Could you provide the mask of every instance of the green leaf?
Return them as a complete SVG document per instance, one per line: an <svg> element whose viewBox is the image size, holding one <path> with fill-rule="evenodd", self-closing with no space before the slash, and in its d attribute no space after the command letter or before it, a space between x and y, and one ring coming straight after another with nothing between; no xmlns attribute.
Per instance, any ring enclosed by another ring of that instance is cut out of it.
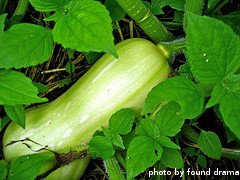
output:
<svg viewBox="0 0 240 180"><path fill-rule="evenodd" d="M180 147L176 144L173 142L172 142L170 138L164 136L160 136L157 140L157 141L162 147L166 147L176 149L180 149Z"/></svg>
<svg viewBox="0 0 240 180"><path fill-rule="evenodd" d="M226 78L220 83L215 86L212 92L211 97L207 105L207 107L211 107L212 106L220 103L220 111L222 115L223 119L224 122L229 129L240 139L240 130L239 132L240 124L240 116L238 112L240 108L240 75L231 75Z"/></svg>
<svg viewBox="0 0 240 180"><path fill-rule="evenodd" d="M117 57L116 53L113 40L111 19L109 13L106 9L104 5L97 1L89 0L72 0L68 7L68 12L55 20L56 22L55 26L53 30L53 34L55 42L62 44L66 48L75 49L79 51L87 51L85 52L91 51L102 52L100 51L108 52Z"/></svg>
<svg viewBox="0 0 240 180"><path fill-rule="evenodd" d="M162 156L160 162L167 167L180 169L181 168L182 168L184 164L183 161L182 156L180 150L169 148L163 147L163 151Z"/></svg>
<svg viewBox="0 0 240 180"><path fill-rule="evenodd" d="M5 25L5 21L7 16L7 14L1 14L0 17L0 33L2 33L4 29Z"/></svg>
<svg viewBox="0 0 240 180"><path fill-rule="evenodd" d="M123 142L122 137L110 128L108 128L102 127L104 135L111 141L113 145L117 146L123 149L125 149Z"/></svg>
<svg viewBox="0 0 240 180"><path fill-rule="evenodd" d="M226 15L217 16L213 16L213 17L222 21L231 27L236 34L240 35L240 25L239 27L240 21L240 11L234 11L236 12L232 12Z"/></svg>
<svg viewBox="0 0 240 180"><path fill-rule="evenodd" d="M208 167L207 166L207 161L205 156L204 155L200 155L197 157L197 161L200 166L204 168Z"/></svg>
<svg viewBox="0 0 240 180"><path fill-rule="evenodd" d="M95 158L100 157L103 159L108 159L114 155L115 151L111 142L109 139L103 136L94 136L89 143L89 149L91 156Z"/></svg>
<svg viewBox="0 0 240 180"><path fill-rule="evenodd" d="M2 129L12 120L7 116L6 116L2 119L0 119L0 131L2 131Z"/></svg>
<svg viewBox="0 0 240 180"><path fill-rule="evenodd" d="M189 64L187 63L184 64L180 66L178 71L177 72L179 75L185 78L190 79L194 79L194 77L191 71L190 70Z"/></svg>
<svg viewBox="0 0 240 180"><path fill-rule="evenodd" d="M65 86L66 85L70 84L71 83L71 79L70 78L66 78L62 80L60 80L59 85L60 88Z"/></svg>
<svg viewBox="0 0 240 180"><path fill-rule="evenodd" d="M37 82L33 82L33 85L37 87L38 89L38 93L42 93L47 91L49 89L48 86L45 85L41 83Z"/></svg>
<svg viewBox="0 0 240 180"><path fill-rule="evenodd" d="M240 130L239 132L240 124L240 116L239 112L240 106L240 92L238 93L231 93L226 95L222 100L220 104L220 111L223 117L224 122L229 128L237 137L239 140L240 138Z"/></svg>
<svg viewBox="0 0 240 180"><path fill-rule="evenodd" d="M163 7L161 3L161 0L151 0L150 8L153 14L157 15L161 14L165 14L164 13L162 9Z"/></svg>
<svg viewBox="0 0 240 180"><path fill-rule="evenodd" d="M117 133L122 135L127 134L132 130L132 124L135 118L135 115L133 110L128 108L126 108L118 111L111 116L109 122L109 127Z"/></svg>
<svg viewBox="0 0 240 180"><path fill-rule="evenodd" d="M104 4L109 12L110 12L110 15L112 19L112 21L118 21L123 19L126 14L125 12L117 2L116 0L106 0Z"/></svg>
<svg viewBox="0 0 240 180"><path fill-rule="evenodd" d="M186 147L188 148L184 148L182 149L183 151L184 152L189 156L191 157L196 155L196 153L195 149L191 147Z"/></svg>
<svg viewBox="0 0 240 180"><path fill-rule="evenodd" d="M218 5L216 4L221 0L208 0L208 8L212 8L216 6L214 5Z"/></svg>
<svg viewBox="0 0 240 180"><path fill-rule="evenodd" d="M185 119L178 115L178 111L179 112L181 108L178 103L172 101L172 102L169 103L161 108L157 113L154 119L159 130L161 135L168 136L175 136L180 130L183 124Z"/></svg>
<svg viewBox="0 0 240 180"><path fill-rule="evenodd" d="M139 136L134 138L130 144L128 149L127 152L127 160L126 158L127 166L127 179L129 180L136 176L147 169L147 168L152 166L159 160L160 160L162 153L162 148L154 139L144 136Z"/></svg>
<svg viewBox="0 0 240 180"><path fill-rule="evenodd" d="M21 104L27 104L39 102L45 102L48 100L45 98L41 98L37 96L38 92L37 88L33 85L31 80L23 75L24 74L15 71L7 70L0 70L0 104L10 105Z"/></svg>
<svg viewBox="0 0 240 180"><path fill-rule="evenodd" d="M12 161L12 162L10 166L9 175L8 179L11 180L18 180L22 179L29 180L34 180L38 174L40 170L40 169L45 162L51 158L49 156L45 156L38 154L30 154L32 155L27 155L21 156L18 158Z"/></svg>
<svg viewBox="0 0 240 180"><path fill-rule="evenodd" d="M8 170L7 172L7 169L5 161L1 160L0 161L0 179L3 180L6 178Z"/></svg>
<svg viewBox="0 0 240 180"><path fill-rule="evenodd" d="M123 142L123 140L121 136L117 134L114 135L116 136L113 136L111 140L112 144L119 147L123 149L125 149Z"/></svg>
<svg viewBox="0 0 240 180"><path fill-rule="evenodd" d="M220 83L216 85L215 85L211 94L211 96L206 106L206 108L208 108L220 103L222 99L226 94L226 92L223 87L221 83Z"/></svg>
<svg viewBox="0 0 240 180"><path fill-rule="evenodd" d="M147 116L146 115L146 119L141 119L139 124L138 125L136 129L137 134L139 135L148 136L155 139L156 137L157 139L160 135L160 132L158 128L152 119L151 119Z"/></svg>
<svg viewBox="0 0 240 180"><path fill-rule="evenodd" d="M70 74L75 72L75 66L70 60L66 65L66 72L68 72Z"/></svg>
<svg viewBox="0 0 240 180"><path fill-rule="evenodd" d="M5 32L0 34L0 68L19 68L33 66L42 63L50 58L52 54L53 48L53 43L51 31L50 29L41 26L30 24L18 24L13 26Z"/></svg>
<svg viewBox="0 0 240 180"><path fill-rule="evenodd" d="M88 63L90 64L94 64L99 58L100 60L100 58L103 54L104 53L96 52L85 52L83 53L86 58Z"/></svg>
<svg viewBox="0 0 240 180"><path fill-rule="evenodd" d="M15 106L8 105L4 105L4 109L9 117L11 118L11 120L19 125L23 128L25 128L26 119L25 110L23 106L21 105L13 105Z"/></svg>
<svg viewBox="0 0 240 180"><path fill-rule="evenodd" d="M71 0L30 0L31 5L37 10L42 12L57 11L64 11L64 6L68 4Z"/></svg>
<svg viewBox="0 0 240 180"><path fill-rule="evenodd" d="M186 53L188 61L191 67L192 72L199 81L206 83L214 83L221 82L222 79L230 74L235 72L239 69L240 65L240 41L239 37L234 33L232 29L221 21L211 18L204 16L200 16L189 13L188 21L187 36L187 51Z"/></svg>
<svg viewBox="0 0 240 180"><path fill-rule="evenodd" d="M233 141L237 141L237 138L235 134L224 124L224 128L227 138L227 143L229 143Z"/></svg>
<svg viewBox="0 0 240 180"><path fill-rule="evenodd" d="M178 102L181 107L181 111L179 113L180 116L185 119L192 119L198 116L203 110L204 100L204 96L202 90L195 84L190 80L182 77L172 77L174 78L169 78L163 82L153 88L151 92L149 93L145 102L145 105L143 109L143 114L146 114L153 111L156 106L161 103L161 104L172 101Z"/></svg>
<svg viewBox="0 0 240 180"><path fill-rule="evenodd" d="M182 11L184 10L185 0L151 0L151 4L150 8L152 12L156 15L160 14L164 14L164 12L162 10L163 7L168 6L172 7L172 8L177 10Z"/></svg>
<svg viewBox="0 0 240 180"><path fill-rule="evenodd" d="M199 136L198 141L197 143L202 152L208 156L208 157L216 159L220 159L222 150L222 146L218 136L214 133L210 131L207 132L202 130Z"/></svg>

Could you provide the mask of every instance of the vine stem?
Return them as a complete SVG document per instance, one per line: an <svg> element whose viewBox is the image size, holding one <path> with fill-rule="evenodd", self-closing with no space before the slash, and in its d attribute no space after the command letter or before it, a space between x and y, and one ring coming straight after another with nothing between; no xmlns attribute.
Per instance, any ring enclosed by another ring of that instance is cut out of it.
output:
<svg viewBox="0 0 240 180"><path fill-rule="evenodd" d="M140 27L155 43L158 43L164 41L172 40L173 38L173 36L164 26L143 3L141 0L116 0L118 3L123 9Z"/></svg>
<svg viewBox="0 0 240 180"><path fill-rule="evenodd" d="M189 12L191 12L197 14L202 14L202 9L204 4L204 0L186 0L185 9L184 19L183 22L184 30L186 31L188 24L188 16Z"/></svg>
<svg viewBox="0 0 240 180"><path fill-rule="evenodd" d="M222 148L222 152L221 157L234 160L240 161L240 149L234 149L226 148ZM199 135L192 127L188 126L186 126L186 128L185 126L181 132L182 135L190 141L194 143L198 143L197 142Z"/></svg>
<svg viewBox="0 0 240 180"><path fill-rule="evenodd" d="M29 4L29 0L19 0L16 8L10 20L10 24L12 25L20 22L25 15Z"/></svg>
<svg viewBox="0 0 240 180"><path fill-rule="evenodd" d="M118 180L125 180L125 178L118 163L114 157L112 157L106 160L104 160L104 162L106 169L108 176L109 174L109 179Z"/></svg>
<svg viewBox="0 0 240 180"><path fill-rule="evenodd" d="M178 39L171 41L158 43L157 46L158 48L167 59L171 59L170 58L174 53L185 50L187 45L186 39L185 38L182 38Z"/></svg>
<svg viewBox="0 0 240 180"><path fill-rule="evenodd" d="M0 0L0 13L1 15L4 11L9 0Z"/></svg>

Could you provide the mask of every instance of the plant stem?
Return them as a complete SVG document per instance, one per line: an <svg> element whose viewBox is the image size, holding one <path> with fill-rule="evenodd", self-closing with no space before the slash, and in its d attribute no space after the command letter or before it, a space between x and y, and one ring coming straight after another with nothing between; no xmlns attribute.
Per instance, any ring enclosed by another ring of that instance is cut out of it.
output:
<svg viewBox="0 0 240 180"><path fill-rule="evenodd" d="M186 31L188 23L188 16L189 12L191 12L197 14L202 14L202 9L204 4L204 0L186 0L185 9L184 19L183 22L184 30Z"/></svg>
<svg viewBox="0 0 240 180"><path fill-rule="evenodd" d="M132 19L136 21L136 22L147 35L156 43L158 43L162 41L167 41L173 39L173 38L172 34L168 31L167 30L164 26L152 13L143 3L141 0L116 0L123 9Z"/></svg>
<svg viewBox="0 0 240 180"><path fill-rule="evenodd" d="M109 179L118 180L124 180L125 178L118 163L114 157L110 158L106 160L104 160L104 163L106 167L106 170L109 176Z"/></svg>
<svg viewBox="0 0 240 180"><path fill-rule="evenodd" d="M181 51L185 49L187 44L185 38L180 38L182 39L173 40L175 41L164 42L157 44L157 46L166 58L169 59L173 53Z"/></svg>
<svg viewBox="0 0 240 180"><path fill-rule="evenodd" d="M223 1L219 6L217 6L215 10L213 10L212 14L216 14L223 6L229 2L229 0L227 0Z"/></svg>
<svg viewBox="0 0 240 180"><path fill-rule="evenodd" d="M236 149L222 148L222 152L221 157L225 158L239 161L240 159L240 149ZM190 141L196 143L197 143L197 142L199 135L192 127L188 126L186 126L186 128L185 126L181 132L182 135Z"/></svg>
<svg viewBox="0 0 240 180"><path fill-rule="evenodd" d="M0 13L1 15L4 11L8 2L8 0L0 0Z"/></svg>
<svg viewBox="0 0 240 180"><path fill-rule="evenodd" d="M222 155L221 156L228 159L231 159L240 161L240 149L235 149L223 148L222 151Z"/></svg>
<svg viewBox="0 0 240 180"><path fill-rule="evenodd" d="M122 166L125 170L126 168L126 162L120 153L116 153L115 156L117 160Z"/></svg>
<svg viewBox="0 0 240 180"><path fill-rule="evenodd" d="M29 4L29 0L19 0L18 3L18 4L13 14L13 16L18 16L19 15L24 16L27 10Z"/></svg>
<svg viewBox="0 0 240 180"><path fill-rule="evenodd" d="M29 0L19 0L18 3L18 4L10 20L10 25L12 25L20 22L25 15L29 4Z"/></svg>

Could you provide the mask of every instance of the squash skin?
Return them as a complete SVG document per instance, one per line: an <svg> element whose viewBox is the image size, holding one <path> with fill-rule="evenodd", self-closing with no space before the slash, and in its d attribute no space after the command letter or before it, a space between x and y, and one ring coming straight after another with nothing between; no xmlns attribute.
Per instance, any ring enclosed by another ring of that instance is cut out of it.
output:
<svg viewBox="0 0 240 180"><path fill-rule="evenodd" d="M76 147L84 146L88 143L95 131L101 129L101 126L108 126L108 120L113 113L122 108L132 108L139 115L147 95L150 90L156 85L167 78L170 71L170 68L166 59L157 46L149 41L138 38L123 41L115 46L119 57L118 59L107 53L97 61L90 70L73 85L68 91L52 102L40 106L36 108L31 108L26 111L26 128L23 129L14 123L11 123L6 130L3 139L3 149L5 158L8 162L21 155L37 153L31 150L38 150L45 147L56 152L67 152ZM25 141L31 148L30 149L20 141L7 146L12 141L19 141L28 138L35 142Z"/></svg>

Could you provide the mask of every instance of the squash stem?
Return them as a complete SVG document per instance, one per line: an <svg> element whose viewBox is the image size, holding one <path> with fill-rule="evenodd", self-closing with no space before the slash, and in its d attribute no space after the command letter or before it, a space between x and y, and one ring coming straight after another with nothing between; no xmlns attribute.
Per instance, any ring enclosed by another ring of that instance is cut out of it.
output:
<svg viewBox="0 0 240 180"><path fill-rule="evenodd" d="M136 21L136 22L145 33L156 43L158 43L164 41L172 40L173 38L173 36L164 26L143 3L141 0L116 0L123 9L132 19Z"/></svg>
<svg viewBox="0 0 240 180"><path fill-rule="evenodd" d="M0 0L0 14L1 14L5 11L7 4L9 0Z"/></svg>
<svg viewBox="0 0 240 180"><path fill-rule="evenodd" d="M185 38L180 38L182 39L173 40L175 41L164 42L157 44L157 46L159 49L168 60L175 52L177 52L181 51L185 49L187 44Z"/></svg>
<svg viewBox="0 0 240 180"><path fill-rule="evenodd" d="M10 19L10 25L16 24L20 22L25 15L29 4L29 0L19 0L18 3L18 4L11 18Z"/></svg>
<svg viewBox="0 0 240 180"><path fill-rule="evenodd" d="M154 166L154 167L156 170L157 171L163 171L167 169L163 164L160 163L162 162L158 161ZM151 180L166 180L167 179L166 175L162 175L158 176L152 176Z"/></svg>
<svg viewBox="0 0 240 180"><path fill-rule="evenodd" d="M115 156L117 160L122 166L125 170L126 168L126 162L120 153L116 153Z"/></svg>
<svg viewBox="0 0 240 180"><path fill-rule="evenodd" d="M186 31L188 24L188 16L189 12L195 13L196 14L200 14L198 15L202 14L203 4L204 6L204 0L186 0L185 9L184 19L183 22L184 30Z"/></svg>
<svg viewBox="0 0 240 180"><path fill-rule="evenodd" d="M125 178L118 163L114 157L112 157L106 160L104 160L104 163L106 167L106 170L109 176L109 179L118 180L124 180Z"/></svg>
<svg viewBox="0 0 240 180"><path fill-rule="evenodd" d="M226 148L222 148L222 152L221 156L222 158L226 158L228 159L240 161L240 149L234 149ZM197 142L199 135L192 127L188 126L184 127L182 131L181 132L181 133L185 138L194 143L198 143Z"/></svg>
<svg viewBox="0 0 240 180"><path fill-rule="evenodd" d="M216 14L223 6L229 2L229 0L224 0L226 1L221 2L221 4L215 8L211 14Z"/></svg>

